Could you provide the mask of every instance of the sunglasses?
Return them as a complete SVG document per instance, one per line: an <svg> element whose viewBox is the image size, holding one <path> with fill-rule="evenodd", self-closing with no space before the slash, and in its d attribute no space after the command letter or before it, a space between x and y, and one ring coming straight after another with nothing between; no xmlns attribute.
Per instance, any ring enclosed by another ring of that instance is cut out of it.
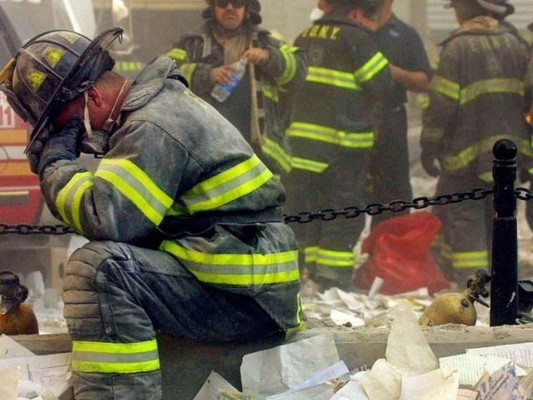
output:
<svg viewBox="0 0 533 400"><path fill-rule="evenodd" d="M215 0L215 5L221 8L226 8L230 3L232 4L234 8L240 8L245 6L246 4L246 0Z"/></svg>

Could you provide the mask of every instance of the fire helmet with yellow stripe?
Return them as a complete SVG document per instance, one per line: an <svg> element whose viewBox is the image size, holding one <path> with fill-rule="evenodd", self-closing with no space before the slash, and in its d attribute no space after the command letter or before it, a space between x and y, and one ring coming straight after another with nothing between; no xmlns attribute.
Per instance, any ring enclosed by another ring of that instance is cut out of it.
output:
<svg viewBox="0 0 533 400"><path fill-rule="evenodd" d="M0 74L0 90L5 94L10 105L18 115L32 127L30 138L26 151L34 140L49 124L50 119L61 107L92 87L102 72L113 69L114 61L106 49L114 40L121 37L123 28L113 28L102 33L92 40L81 34L72 31L60 30L49 31L38 35L30 40L20 49L15 57L4 68Z"/></svg>

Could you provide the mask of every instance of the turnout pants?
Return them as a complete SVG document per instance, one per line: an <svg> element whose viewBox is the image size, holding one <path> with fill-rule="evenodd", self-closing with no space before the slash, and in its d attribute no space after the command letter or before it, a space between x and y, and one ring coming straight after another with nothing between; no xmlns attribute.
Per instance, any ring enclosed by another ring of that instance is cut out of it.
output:
<svg viewBox="0 0 533 400"><path fill-rule="evenodd" d="M491 197L475 201L469 200L454 204L433 207L433 213L441 219L443 226L435 247L435 258L447 278L458 283L460 287L466 287L468 277L481 268L488 270L490 257L489 252L492 234L492 212ZM474 178L469 178L467 172L462 176L447 173L443 171L437 186L437 195L468 192L475 188L488 187L492 185Z"/></svg>
<svg viewBox="0 0 533 400"><path fill-rule="evenodd" d="M361 215L356 218L347 218L340 216L328 221L314 221L304 224L296 223L290 224L297 238L302 261L300 267L305 269L302 274L307 273L311 279L318 283L321 291L334 286L344 289L353 288L352 277L354 270L354 247L365 226L365 216ZM287 196L287 202L286 213L291 215L303 212L316 212L327 209L338 211L351 206L364 207L365 183L366 179L365 154L361 152L355 153L351 150L341 149L335 159L329 162L329 166L323 173L315 173L300 169L292 169L286 184Z"/></svg>
<svg viewBox="0 0 533 400"><path fill-rule="evenodd" d="M64 284L65 316L73 342L72 364L74 393L77 400L111 400L134 399L151 400L162 399L161 378L156 336L156 332L162 331L201 341L230 341L237 342L260 339L280 332L280 328L252 298L227 292L202 284L172 256L162 251L146 249L124 244L107 242L91 242L74 252L68 263Z"/></svg>

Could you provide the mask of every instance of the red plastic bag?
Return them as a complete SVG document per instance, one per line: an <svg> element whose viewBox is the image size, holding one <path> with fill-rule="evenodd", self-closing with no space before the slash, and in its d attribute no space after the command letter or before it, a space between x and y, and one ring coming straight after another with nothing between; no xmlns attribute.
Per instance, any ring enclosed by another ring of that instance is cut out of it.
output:
<svg viewBox="0 0 533 400"><path fill-rule="evenodd" d="M396 294L426 287L431 294L449 287L449 283L438 267L430 251L429 247L442 225L439 219L430 212L423 211L388 219L378 224L363 242L361 251L370 255L369 259L357 269L354 278L354 282L357 288L368 290L377 276L385 281L379 292L383 294Z"/></svg>

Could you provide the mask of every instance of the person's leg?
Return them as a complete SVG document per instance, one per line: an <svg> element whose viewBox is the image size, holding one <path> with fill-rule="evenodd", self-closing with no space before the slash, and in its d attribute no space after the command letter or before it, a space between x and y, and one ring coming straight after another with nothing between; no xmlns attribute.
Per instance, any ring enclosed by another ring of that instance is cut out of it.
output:
<svg viewBox="0 0 533 400"><path fill-rule="evenodd" d="M443 206L436 206L434 212L443 222L444 252L453 272L453 279L462 288L466 287L467 278L480 268L489 269L489 238L487 222L487 207L491 206L486 199L475 201L465 201L455 204L450 204ZM455 175L448 176L443 175L439 182L437 195L468 192L474 188L484 186L479 181ZM443 272L446 276L446 268Z"/></svg>
<svg viewBox="0 0 533 400"><path fill-rule="evenodd" d="M65 316L73 342L72 365L75 396L77 400L161 399L161 379L156 337L156 332L162 330L189 338L208 341L222 340L239 341L261 338L278 332L280 328L252 299L206 288L171 256L164 252L140 248L112 242L92 242L74 252L68 263L64 284Z"/></svg>
<svg viewBox="0 0 533 400"><path fill-rule="evenodd" d="M383 128L379 133L378 139L370 161L372 167L370 171L372 192L370 199L372 203L387 204L395 200L402 200L408 202L412 200L413 194L410 179L410 170L407 131L407 118L404 106L397 109L392 111ZM372 228L380 222L395 216L409 214L409 209L399 213L385 212L372 217Z"/></svg>
<svg viewBox="0 0 533 400"><path fill-rule="evenodd" d="M365 214L355 218L347 218L340 216L330 221L316 222L321 224L320 240L317 251L316 276L322 290L335 286L345 290L351 290L353 286L353 278L355 257L354 248L365 225ZM366 163L364 154L356 153L352 150L339 151L338 157L324 173L321 188L324 195L322 209L332 209L339 212L345 208L355 206L360 208L364 207L365 184L366 178Z"/></svg>

